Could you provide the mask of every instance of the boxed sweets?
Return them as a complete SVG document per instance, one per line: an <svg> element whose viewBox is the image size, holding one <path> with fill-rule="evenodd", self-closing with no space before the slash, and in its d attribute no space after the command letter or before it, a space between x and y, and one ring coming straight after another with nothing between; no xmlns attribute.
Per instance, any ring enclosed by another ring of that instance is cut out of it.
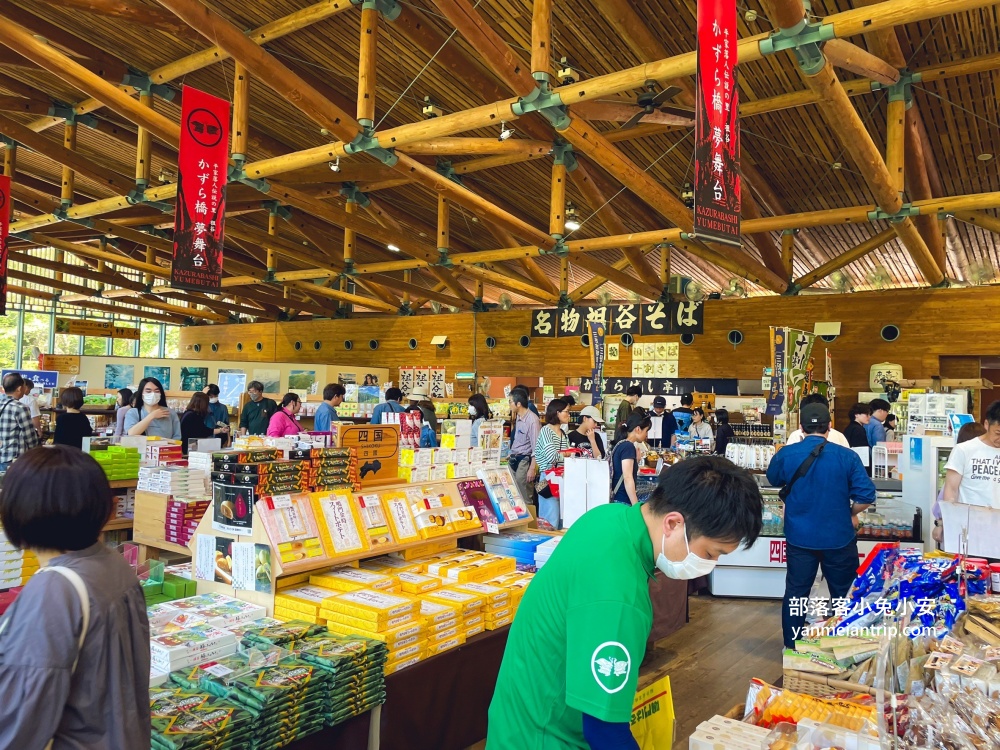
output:
<svg viewBox="0 0 1000 750"><path fill-rule="evenodd" d="M377 591L361 590L334 597L324 603L324 608L331 611L385 626L389 619L409 614L414 614L420 609L416 599L398 594L385 594Z"/></svg>
<svg viewBox="0 0 1000 750"><path fill-rule="evenodd" d="M414 595L425 593L441 587L442 583L438 578L415 573L399 573L395 576L402 592L403 593Z"/></svg>
<svg viewBox="0 0 1000 750"><path fill-rule="evenodd" d="M507 589L487 584L475 583L462 583L448 587L452 590L462 591L480 595L485 597L485 602L487 609L496 609L509 607L510 603L510 593Z"/></svg>
<svg viewBox="0 0 1000 750"><path fill-rule="evenodd" d="M282 590L275 595L275 606L285 610L291 611L314 617L317 616L325 601L342 592L312 585L306 585Z"/></svg>
<svg viewBox="0 0 1000 750"><path fill-rule="evenodd" d="M481 613L484 603L484 598L480 595L467 592L454 591L449 589L441 589L422 595L422 598L433 603L456 606L460 607L460 612L463 617Z"/></svg>
<svg viewBox="0 0 1000 750"><path fill-rule="evenodd" d="M287 647L302 640L324 632L325 628L304 621L292 620L284 622L265 621L261 624L247 626L242 632L242 645L250 647L261 647L280 646Z"/></svg>
<svg viewBox="0 0 1000 750"><path fill-rule="evenodd" d="M400 626L413 623L417 618L414 613L406 613L390 616L381 621L373 621L346 614L342 612L324 608L320 610L319 616L327 621L327 625L337 625L352 628L357 632L366 633L386 632Z"/></svg>
<svg viewBox="0 0 1000 750"><path fill-rule="evenodd" d="M383 494L382 499L391 533L397 543L402 544L407 544L422 538L416 527L411 509L409 500L405 494L400 492L389 492Z"/></svg>
<svg viewBox="0 0 1000 750"><path fill-rule="evenodd" d="M385 575L364 570L351 568L339 568L318 574L310 575L310 583L340 592L347 592L368 589L391 592L399 589L399 584L395 577Z"/></svg>
<svg viewBox="0 0 1000 750"><path fill-rule="evenodd" d="M457 539L436 539L400 550L389 553L390 556L406 561L411 561L448 551L457 549Z"/></svg>
<svg viewBox="0 0 1000 750"><path fill-rule="evenodd" d="M370 544L367 534L363 532L359 510L351 493L311 493L311 500L315 514L320 523L320 533L328 556L333 557L369 551Z"/></svg>
<svg viewBox="0 0 1000 750"><path fill-rule="evenodd" d="M244 464L268 461L274 461L281 458L281 451L274 448L257 447L246 449L235 449L216 451L212 451L212 456L213 464L224 463L240 463Z"/></svg>
<svg viewBox="0 0 1000 750"><path fill-rule="evenodd" d="M400 573L420 573L423 569L422 563L418 561L406 561L398 559L388 555L380 556L360 561L359 566L363 569L388 575L397 575Z"/></svg>
<svg viewBox="0 0 1000 750"><path fill-rule="evenodd" d="M358 497L357 500L363 526L370 542L370 548L374 551L394 544L395 540L389 528L386 512L379 494L366 494Z"/></svg>
<svg viewBox="0 0 1000 750"><path fill-rule="evenodd" d="M424 638L427 630L420 620L415 619L382 631L381 632L371 628L359 628L333 620L328 621L327 626L328 631L344 635L350 635L354 634L385 643L390 648L415 642Z"/></svg>
<svg viewBox="0 0 1000 750"><path fill-rule="evenodd" d="M278 552L280 561L284 564L309 559L324 557L320 534L309 495L304 493L290 495L268 495L259 499L256 504L256 510L263 523L271 544Z"/></svg>
<svg viewBox="0 0 1000 750"><path fill-rule="evenodd" d="M229 631L206 625L195 625L190 628L153 637L150 644L151 654L151 666L161 671L171 671L236 653L236 637Z"/></svg>

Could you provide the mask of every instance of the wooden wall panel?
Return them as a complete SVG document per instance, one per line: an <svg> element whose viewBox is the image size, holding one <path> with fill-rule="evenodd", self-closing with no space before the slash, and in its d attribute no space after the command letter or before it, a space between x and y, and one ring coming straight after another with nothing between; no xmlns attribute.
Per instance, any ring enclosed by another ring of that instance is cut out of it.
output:
<svg viewBox="0 0 1000 750"><path fill-rule="evenodd" d="M297 360L282 360L276 356L275 349L276 323L269 322L251 324L198 326L182 328L180 338L180 358L191 359L228 360L235 363L244 362L262 362L293 361ZM200 345L201 351L194 351L194 344ZM213 351L213 345L217 346L217 351ZM242 351L237 347L242 344Z"/></svg>
<svg viewBox="0 0 1000 750"><path fill-rule="evenodd" d="M817 368L822 374L824 350L829 347L833 358L835 381L840 393L838 412L846 412L860 390L866 390L870 365L885 360L902 364L905 377L927 377L942 374L939 357L964 357L949 364L971 374L978 356L1000 356L1000 287L980 287L963 289L903 290L842 295L817 295L706 302L704 334L691 346L681 346L680 376L757 379L768 362L768 326L775 325L811 330L817 321L841 321L843 334L829 346L819 340L815 349ZM458 370L500 377L542 376L557 386L590 372L589 351L575 339L532 339L528 348L519 347L518 339L529 332L530 310L478 314L430 315L405 318L371 317L348 320L278 323L272 339L275 360L384 366L393 369L401 365L445 365L450 380ZM222 351L213 356L205 342L268 338L254 326L202 326L182 329L182 350L195 342L203 342L201 357L220 358ZM606 363L608 376L629 376L631 356L626 354L620 361ZM902 333L896 342L883 342L879 331L886 324L898 325ZM429 346L431 336L447 333L450 343L444 351ZM727 333L734 328L744 333L744 343L735 348L727 342ZM380 340L379 350L370 352L367 342L373 338ZM484 343L489 335L499 342L492 352ZM412 337L418 339L417 351L410 351L406 342ZM353 352L343 350L345 338L355 341ZM311 348L314 340L323 342L319 352ZM294 350L294 341L302 341L302 349ZM199 356L184 350L183 357ZM677 340L673 336L652 340Z"/></svg>

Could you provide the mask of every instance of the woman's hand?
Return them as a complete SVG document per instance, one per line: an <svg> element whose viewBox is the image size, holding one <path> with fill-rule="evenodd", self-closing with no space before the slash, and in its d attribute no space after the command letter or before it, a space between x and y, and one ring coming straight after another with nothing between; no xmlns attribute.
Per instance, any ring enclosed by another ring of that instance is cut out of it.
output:
<svg viewBox="0 0 1000 750"><path fill-rule="evenodd" d="M154 409L150 412L149 417L151 420L168 419L170 418L170 410L165 407L159 406Z"/></svg>

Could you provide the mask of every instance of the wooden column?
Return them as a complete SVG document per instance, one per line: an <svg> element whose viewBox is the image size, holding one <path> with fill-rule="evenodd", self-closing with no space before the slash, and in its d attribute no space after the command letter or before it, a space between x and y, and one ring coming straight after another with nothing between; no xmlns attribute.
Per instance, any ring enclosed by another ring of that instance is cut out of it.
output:
<svg viewBox="0 0 1000 750"><path fill-rule="evenodd" d="M375 113L376 73L376 60L379 18L379 13L372 0L366 0L362 7L361 16L359 70L359 75L357 105L357 118L360 125L373 128Z"/></svg>
<svg viewBox="0 0 1000 750"><path fill-rule="evenodd" d="M791 280L793 276L794 247L796 230L783 230L782 235L781 255L782 265L787 278Z"/></svg>
<svg viewBox="0 0 1000 750"><path fill-rule="evenodd" d="M549 231L552 236L562 238L565 234L566 179L566 165L560 161L556 161L552 167L550 193L550 222Z"/></svg>
<svg viewBox="0 0 1000 750"><path fill-rule="evenodd" d="M17 144L13 143L6 146L4 150L3 163L3 174L10 177L13 190L13 184L16 176L17 156ZM8 220L13 221L14 213L14 200L12 198L7 202Z"/></svg>
<svg viewBox="0 0 1000 750"><path fill-rule="evenodd" d="M275 211L270 211L268 217L268 235L273 237L278 235L278 226L279 214ZM268 272L272 272L276 271L276 253L274 248L270 245L266 247L266 265Z"/></svg>
<svg viewBox="0 0 1000 750"><path fill-rule="evenodd" d="M549 80L551 73L551 41L552 19L552 0L533 0L531 43L531 69L533 76L536 80Z"/></svg>
<svg viewBox="0 0 1000 750"><path fill-rule="evenodd" d="M249 133L249 74L245 67L237 60L234 70L234 85L232 123L232 141L231 152L234 158L246 159Z"/></svg>
<svg viewBox="0 0 1000 750"><path fill-rule="evenodd" d="M904 156L906 105L904 99L892 99L888 102L887 125L886 158L886 166L895 189L901 195L904 190Z"/></svg>
<svg viewBox="0 0 1000 750"><path fill-rule="evenodd" d="M659 249L660 253L659 263L661 284L665 290L670 285L671 267L671 258L670 260L671 249L669 245L661 245Z"/></svg>
<svg viewBox="0 0 1000 750"><path fill-rule="evenodd" d="M438 196L437 213L437 247L439 251L449 251L451 246L450 235L450 205L447 199L442 196Z"/></svg>
<svg viewBox="0 0 1000 750"><path fill-rule="evenodd" d="M403 270L403 280L404 284L408 285L412 284L412 271L408 270ZM410 304L411 298L410 292L408 290L404 290L402 300L403 304L408 306Z"/></svg>
<svg viewBox="0 0 1000 750"><path fill-rule="evenodd" d="M139 126L137 132L135 177L136 185L143 189L149 185L151 168L152 138L150 133L145 127ZM154 106L152 93L145 91L141 91L139 97L140 104L150 109Z"/></svg>
<svg viewBox="0 0 1000 750"><path fill-rule="evenodd" d="M74 191L75 187L75 177L73 169L64 165L62 169L61 194L61 201L64 208L73 204ZM76 148L77 126L75 122L66 122L64 128L63 148L74 152Z"/></svg>
<svg viewBox="0 0 1000 750"><path fill-rule="evenodd" d="M475 295L476 299L482 301L484 294L484 282L482 278L478 278L475 282Z"/></svg>
<svg viewBox="0 0 1000 750"><path fill-rule="evenodd" d="M567 255L560 258L560 301L568 297L569 283L569 259Z"/></svg>

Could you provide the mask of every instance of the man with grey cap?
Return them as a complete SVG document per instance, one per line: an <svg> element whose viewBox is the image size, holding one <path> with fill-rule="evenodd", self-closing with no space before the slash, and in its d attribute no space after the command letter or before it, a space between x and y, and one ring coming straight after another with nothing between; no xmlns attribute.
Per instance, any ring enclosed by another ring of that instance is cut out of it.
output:
<svg viewBox="0 0 1000 750"><path fill-rule="evenodd" d="M787 542L786 561L786 586L783 600L782 623L785 648L795 649L795 641L800 638L805 621L804 607L797 607L793 616L791 601L807 599L820 566L828 585L832 599L843 599L848 595L859 563L856 535L858 515L875 502L876 489L856 452L829 441L831 417L828 407L820 403L809 403L800 409L800 418L804 439L777 452L768 467L767 478L771 485L782 488L779 496L784 503L784 531Z"/></svg>
<svg viewBox="0 0 1000 750"><path fill-rule="evenodd" d="M579 449L585 457L602 459L606 458L606 447L604 431L604 420L599 409L593 406L586 406L579 413L580 423L576 430L568 434L569 447Z"/></svg>
<svg viewBox="0 0 1000 750"><path fill-rule="evenodd" d="M656 396L653 401L653 408L648 414L653 426L650 430L648 442L652 448L672 448L676 443L676 433L678 429L678 424L672 412L666 410L666 399L662 396Z"/></svg>

